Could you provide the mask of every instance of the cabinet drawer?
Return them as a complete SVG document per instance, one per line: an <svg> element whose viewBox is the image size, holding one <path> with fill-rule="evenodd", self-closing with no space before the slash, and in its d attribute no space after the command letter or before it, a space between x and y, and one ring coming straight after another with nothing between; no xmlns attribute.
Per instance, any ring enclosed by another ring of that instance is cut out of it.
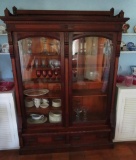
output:
<svg viewBox="0 0 136 160"><path fill-rule="evenodd" d="M51 145L55 145L56 143L56 145L60 144L64 144L66 139L64 135L50 135L52 136L48 135L41 135L43 136L39 135L35 135L37 136L24 136L23 139L24 145L27 146L42 145L47 145L45 144Z"/></svg>
<svg viewBox="0 0 136 160"><path fill-rule="evenodd" d="M102 143L109 142L110 137L110 133L109 132L103 133L99 132L101 133L87 133L81 134L83 133L79 134L71 135L70 138L70 143L73 144L80 144L78 143L85 144L98 143Z"/></svg>

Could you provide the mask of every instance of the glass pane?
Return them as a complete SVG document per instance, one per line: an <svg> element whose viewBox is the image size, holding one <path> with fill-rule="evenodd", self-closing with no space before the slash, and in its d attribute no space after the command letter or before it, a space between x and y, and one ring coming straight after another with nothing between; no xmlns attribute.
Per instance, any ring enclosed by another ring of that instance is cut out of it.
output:
<svg viewBox="0 0 136 160"><path fill-rule="evenodd" d="M62 90L61 83L61 60L60 47L60 43L61 42L56 39L45 37L29 37L18 41L19 51L21 69L23 86L23 100L25 107L26 116L27 124L31 126L31 124L56 124L61 124L62 120L62 105L61 88Z"/></svg>
<svg viewBox="0 0 136 160"><path fill-rule="evenodd" d="M80 38L73 41L72 52L72 92L73 98L72 96L73 106L73 122L92 122L105 119L107 107L107 101L108 93L107 95L108 87L108 81L110 69L110 61L113 48L112 45L112 41L106 38L100 37L87 37L83 38Z"/></svg>

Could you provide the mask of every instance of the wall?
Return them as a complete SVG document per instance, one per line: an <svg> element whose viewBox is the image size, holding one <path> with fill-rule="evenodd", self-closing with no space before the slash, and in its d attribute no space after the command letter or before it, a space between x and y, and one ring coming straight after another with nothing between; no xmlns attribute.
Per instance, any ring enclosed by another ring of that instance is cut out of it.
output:
<svg viewBox="0 0 136 160"><path fill-rule="evenodd" d="M127 22L130 24L129 32L133 32L133 28L135 24L136 26L136 16L135 11L136 1L134 0L129 1L127 0L67 0L69 1L63 0L28 0L30 1L26 0L0 0L0 15L3 16L5 8L8 8L12 13L12 7L15 6L19 9L32 9L51 10L109 10L113 7L115 10L115 15L119 13L122 9L124 11L125 15L125 17L129 17L131 19ZM136 62L133 60L136 59L136 54L121 54L119 62L124 72L130 72L129 67L131 65L136 65ZM2 75L3 79L5 77L12 76L11 72L10 74L11 68L11 64L8 56L5 56L5 58L2 57L4 56L0 56L0 71L1 69L1 65L3 61L3 59L5 59L5 64L9 64L7 66L5 65L4 71ZM1 24L4 22L0 21L0 25ZM8 72L4 73L6 69ZM128 42L130 41L132 40L128 40Z"/></svg>

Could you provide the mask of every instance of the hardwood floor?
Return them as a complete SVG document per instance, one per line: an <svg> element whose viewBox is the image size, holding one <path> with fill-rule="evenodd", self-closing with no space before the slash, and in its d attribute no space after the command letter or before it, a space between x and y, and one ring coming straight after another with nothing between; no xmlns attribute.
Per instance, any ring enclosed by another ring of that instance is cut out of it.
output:
<svg viewBox="0 0 136 160"><path fill-rule="evenodd" d="M73 152L55 153L42 154L34 155L20 155L18 154L18 150L12 150L4 151L0 151L0 160L136 160L136 142L132 142L128 143L122 142L124 143L116 143L114 149L93 150L87 151Z"/></svg>

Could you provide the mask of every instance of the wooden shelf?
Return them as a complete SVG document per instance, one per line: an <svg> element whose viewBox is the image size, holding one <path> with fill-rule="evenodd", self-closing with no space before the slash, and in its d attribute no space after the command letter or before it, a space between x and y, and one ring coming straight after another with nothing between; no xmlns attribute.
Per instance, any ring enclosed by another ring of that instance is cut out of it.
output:
<svg viewBox="0 0 136 160"><path fill-rule="evenodd" d="M102 92L100 89L94 89L86 90L88 89L82 90L84 89L80 90L73 90L72 94L73 92L73 96L78 96L76 97L80 96L78 97L83 96L81 97L90 96L107 96L107 94Z"/></svg>

